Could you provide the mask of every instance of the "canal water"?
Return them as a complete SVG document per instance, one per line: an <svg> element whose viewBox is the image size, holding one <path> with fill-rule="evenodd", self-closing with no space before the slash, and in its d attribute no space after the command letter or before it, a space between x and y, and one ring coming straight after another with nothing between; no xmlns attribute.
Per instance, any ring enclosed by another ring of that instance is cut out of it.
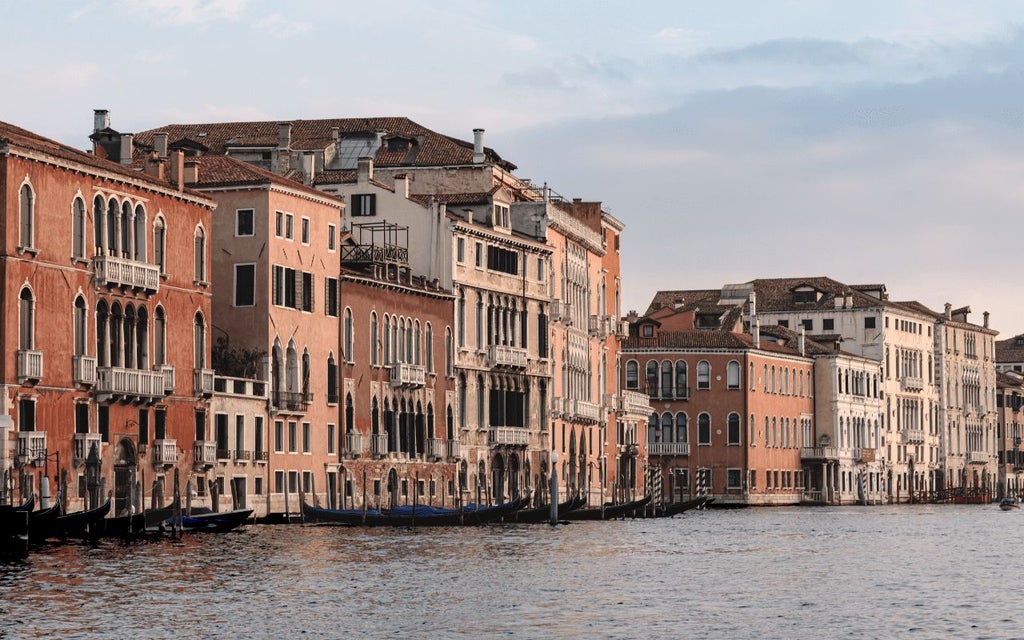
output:
<svg viewBox="0 0 1024 640"><path fill-rule="evenodd" d="M552 529L544 524L437 530L348 529L319 526L250 526L242 531L152 542L54 546L35 553L25 562L0 565L0 638L506 638L1024 638L1021 563L1024 512L1002 512L996 506L940 506L773 508L689 512L671 519L578 523Z"/></svg>

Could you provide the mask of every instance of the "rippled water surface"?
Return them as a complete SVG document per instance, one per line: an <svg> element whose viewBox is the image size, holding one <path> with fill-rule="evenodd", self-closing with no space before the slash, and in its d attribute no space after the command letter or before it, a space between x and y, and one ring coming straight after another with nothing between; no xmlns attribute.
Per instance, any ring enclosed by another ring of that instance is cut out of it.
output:
<svg viewBox="0 0 1024 640"><path fill-rule="evenodd" d="M0 565L0 638L293 638L438 637L623 638L890 638L1024 638L1021 561L1023 513L999 511L994 505L856 508L788 508L690 512L672 519L579 523L552 529L543 524L436 530L348 529L312 526L250 526L239 532L142 543L56 546L34 553L26 562Z"/></svg>

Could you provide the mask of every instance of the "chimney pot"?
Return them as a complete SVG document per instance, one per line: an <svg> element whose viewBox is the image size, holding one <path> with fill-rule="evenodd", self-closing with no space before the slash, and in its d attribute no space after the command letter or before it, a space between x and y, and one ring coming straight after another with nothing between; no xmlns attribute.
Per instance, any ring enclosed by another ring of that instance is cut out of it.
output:
<svg viewBox="0 0 1024 640"><path fill-rule="evenodd" d="M372 158L364 156L359 158L357 162L357 182L360 184L367 183L374 178L374 173L373 162Z"/></svg>
<svg viewBox="0 0 1024 640"><path fill-rule="evenodd" d="M110 126L109 111L105 109L94 109L94 133L107 128Z"/></svg>
<svg viewBox="0 0 1024 640"><path fill-rule="evenodd" d="M473 160L473 164L479 164L484 162L484 149L483 142L485 129L477 128L473 130L474 137Z"/></svg>
<svg viewBox="0 0 1024 640"><path fill-rule="evenodd" d="M126 134L121 134L120 141L119 162L124 165L128 165L132 163L133 155L133 134L125 133Z"/></svg>
<svg viewBox="0 0 1024 640"><path fill-rule="evenodd" d="M983 327L987 329L988 327L989 329L989 320L990 314L988 311L984 311L986 312L983 312Z"/></svg>
<svg viewBox="0 0 1024 640"><path fill-rule="evenodd" d="M153 147L159 158L166 158L168 153L168 134L165 132L156 132L153 137Z"/></svg>
<svg viewBox="0 0 1024 640"><path fill-rule="evenodd" d="M183 182L186 184L193 184L198 183L198 170L199 172L198 162L194 160L184 162L184 172Z"/></svg>
<svg viewBox="0 0 1024 640"><path fill-rule="evenodd" d="M169 168L170 172L170 181L173 186L179 190L182 190L184 186L184 153L180 150L174 150L170 156Z"/></svg>

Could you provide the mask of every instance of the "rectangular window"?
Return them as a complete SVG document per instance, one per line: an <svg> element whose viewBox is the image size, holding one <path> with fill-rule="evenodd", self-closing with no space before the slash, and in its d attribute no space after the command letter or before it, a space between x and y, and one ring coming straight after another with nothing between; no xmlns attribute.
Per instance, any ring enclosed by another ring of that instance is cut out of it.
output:
<svg viewBox="0 0 1024 640"><path fill-rule="evenodd" d="M457 238L456 252L456 256L457 262L462 263L465 261L465 239L461 237Z"/></svg>
<svg viewBox="0 0 1024 640"><path fill-rule="evenodd" d="M801 322L801 326L808 331L813 331L813 319L802 319Z"/></svg>
<svg viewBox="0 0 1024 640"><path fill-rule="evenodd" d="M546 277L545 272L544 259L538 256L537 261L537 280L540 282L544 282Z"/></svg>
<svg viewBox="0 0 1024 640"><path fill-rule="evenodd" d="M338 294L339 290L337 278L325 278L325 314L336 318L339 314L339 309Z"/></svg>
<svg viewBox="0 0 1024 640"><path fill-rule="evenodd" d="M742 470L737 468L729 468L727 471L727 489L733 490L737 490L741 488L741 482Z"/></svg>
<svg viewBox="0 0 1024 640"><path fill-rule="evenodd" d="M301 277L301 291L302 311L309 312L313 312L314 290L314 285L313 274L309 272L302 272Z"/></svg>
<svg viewBox="0 0 1024 640"><path fill-rule="evenodd" d="M255 416L254 421L254 454L262 454L265 450L263 442L264 432L264 424L262 416ZM261 455L256 455L255 459L260 459Z"/></svg>
<svg viewBox="0 0 1024 640"><path fill-rule="evenodd" d="M275 211L275 237L283 237L284 227L284 213L280 211Z"/></svg>
<svg viewBox="0 0 1024 640"><path fill-rule="evenodd" d="M376 213L376 194L353 194L351 201L351 216L374 216Z"/></svg>
<svg viewBox="0 0 1024 640"><path fill-rule="evenodd" d="M299 476L297 471L288 471L288 488L290 493L294 494L298 493L298 482Z"/></svg>
<svg viewBox="0 0 1024 640"><path fill-rule="evenodd" d="M327 425L327 452L331 455L335 454L336 449L335 445L336 425L329 423Z"/></svg>
<svg viewBox="0 0 1024 640"><path fill-rule="evenodd" d="M336 251L337 243L337 230L336 225L332 224L328 224L327 231L327 245L328 251L332 252Z"/></svg>
<svg viewBox="0 0 1024 640"><path fill-rule="evenodd" d="M311 491L312 483L312 472L308 471L302 471L303 487L303 491L307 493Z"/></svg>
<svg viewBox="0 0 1024 640"><path fill-rule="evenodd" d="M263 478L260 476L256 476L254 479L254 495L263 495Z"/></svg>
<svg viewBox="0 0 1024 640"><path fill-rule="evenodd" d="M234 267L234 307L241 307L254 306L255 302L255 264L236 264Z"/></svg>
<svg viewBox="0 0 1024 640"><path fill-rule="evenodd" d="M279 494L284 492L284 471L279 470L275 472L275 477L274 492Z"/></svg>
<svg viewBox="0 0 1024 640"><path fill-rule="evenodd" d="M236 415L235 434L235 447L236 457L239 457L245 450L245 417L242 415Z"/></svg>
<svg viewBox="0 0 1024 640"><path fill-rule="evenodd" d="M302 244L307 245L310 243L310 218L301 217L300 235L301 233L300 239Z"/></svg>
<svg viewBox="0 0 1024 640"><path fill-rule="evenodd" d="M289 213L285 213L285 239L292 240L293 238L293 214Z"/></svg>
<svg viewBox="0 0 1024 640"><path fill-rule="evenodd" d="M272 303L277 306L283 306L296 309L296 291L298 286L296 270L278 265L274 265L272 272Z"/></svg>
<svg viewBox="0 0 1024 640"><path fill-rule="evenodd" d="M487 265L488 269L514 275L518 275L519 269L519 253L492 245L487 247Z"/></svg>
<svg viewBox="0 0 1024 640"><path fill-rule="evenodd" d="M154 427L154 440L161 440L166 438L166 409L156 409L154 416L155 420Z"/></svg>
<svg viewBox="0 0 1024 640"><path fill-rule="evenodd" d="M149 413L148 409L140 409L138 416L138 443L141 445L149 443ZM78 406L88 406L86 405L76 405L76 410Z"/></svg>
<svg viewBox="0 0 1024 640"><path fill-rule="evenodd" d="M684 490L689 488L689 469L677 469L677 484L679 488Z"/></svg>
<svg viewBox="0 0 1024 640"><path fill-rule="evenodd" d="M275 446L274 451L280 453L284 451L284 425L283 421L275 421Z"/></svg>
<svg viewBox="0 0 1024 640"><path fill-rule="evenodd" d="M483 267L484 253L484 245L480 242L476 242L475 245L476 250L475 259L475 265L478 269Z"/></svg>
<svg viewBox="0 0 1024 640"><path fill-rule="evenodd" d="M101 436L101 441L105 443L110 443L109 431L110 427L110 421L109 406L103 405L98 406L98 430ZM21 401L30 403L32 411L32 426L34 431L34 401ZM161 412L157 411L158 421L158 427L160 424L159 419Z"/></svg>
<svg viewBox="0 0 1024 640"><path fill-rule="evenodd" d="M876 318L872 316L870 317L864 317L864 329L872 329L876 328Z"/></svg>
<svg viewBox="0 0 1024 640"><path fill-rule="evenodd" d="M288 451L295 454L298 450L298 438L297 423L293 421L288 421Z"/></svg>
<svg viewBox="0 0 1024 640"><path fill-rule="evenodd" d="M90 433L89 416L89 404L84 402L75 404L75 433ZM88 454L87 450L85 453Z"/></svg>
<svg viewBox="0 0 1024 640"><path fill-rule="evenodd" d="M834 331L834 319L830 318L827 318L822 320L822 330L827 331Z"/></svg>
<svg viewBox="0 0 1024 640"><path fill-rule="evenodd" d="M308 422L302 422L302 452L306 454L311 453L311 424Z"/></svg>
<svg viewBox="0 0 1024 640"><path fill-rule="evenodd" d="M243 236L254 236L254 209L240 209L236 211L236 226L235 235L240 237Z"/></svg>
<svg viewBox="0 0 1024 640"><path fill-rule="evenodd" d="M787 328L789 327L789 321L787 320L779 320L778 323L779 326Z"/></svg>

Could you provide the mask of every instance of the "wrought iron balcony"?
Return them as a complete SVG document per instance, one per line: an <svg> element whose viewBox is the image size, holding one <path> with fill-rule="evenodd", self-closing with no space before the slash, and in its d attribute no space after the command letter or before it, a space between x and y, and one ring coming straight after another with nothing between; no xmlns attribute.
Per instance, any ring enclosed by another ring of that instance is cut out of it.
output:
<svg viewBox="0 0 1024 640"><path fill-rule="evenodd" d="M457 440L450 440L446 442L447 452L447 456L450 461L458 460L461 456L461 443Z"/></svg>
<svg viewBox="0 0 1024 640"><path fill-rule="evenodd" d="M492 427L489 432L489 445L527 446L529 434L527 429L518 427Z"/></svg>
<svg viewBox="0 0 1024 640"><path fill-rule="evenodd" d="M172 466L176 464L178 459L178 452L175 439L162 439L153 441L152 450L152 463L156 466Z"/></svg>
<svg viewBox="0 0 1024 640"><path fill-rule="evenodd" d="M526 349L507 345L490 345L487 351L488 367L526 368L528 363L528 353Z"/></svg>
<svg viewBox="0 0 1024 640"><path fill-rule="evenodd" d="M388 438L387 434L375 434L371 436L371 452L374 457L384 457L388 452Z"/></svg>
<svg viewBox="0 0 1024 640"><path fill-rule="evenodd" d="M925 431L922 429L905 429L900 432L901 441L905 444L922 444L925 440Z"/></svg>
<svg viewBox="0 0 1024 640"><path fill-rule="evenodd" d="M215 465L217 458L217 449L216 442L212 441L196 441L193 448L194 464L197 467L211 467Z"/></svg>
<svg viewBox="0 0 1024 640"><path fill-rule="evenodd" d="M275 391L272 395L272 404L274 409L278 411L305 412L312 401L313 393L282 391Z"/></svg>
<svg viewBox="0 0 1024 640"><path fill-rule="evenodd" d="M215 386L215 373L213 369L197 368L194 371L194 388L197 395L208 397L213 395Z"/></svg>
<svg viewBox="0 0 1024 640"><path fill-rule="evenodd" d="M838 460L838 448L834 447L803 447L801 450L801 460L813 461L817 460L826 461Z"/></svg>
<svg viewBox="0 0 1024 640"><path fill-rule="evenodd" d="M97 377L96 370L97 359L94 356L77 355L73 357L73 381L75 384L88 385L94 385Z"/></svg>
<svg viewBox="0 0 1024 640"><path fill-rule="evenodd" d="M218 448L216 451L216 459L219 461L230 461L232 458L232 453L230 449L224 449Z"/></svg>
<svg viewBox="0 0 1024 640"><path fill-rule="evenodd" d="M253 461L256 463L266 463L269 459L269 452L262 450L257 450L253 452Z"/></svg>
<svg viewBox="0 0 1024 640"><path fill-rule="evenodd" d="M986 465L992 459L988 452L984 451L973 450L968 452L967 460L968 464Z"/></svg>
<svg viewBox="0 0 1024 640"><path fill-rule="evenodd" d="M689 443L668 442L658 442L656 443L648 443L648 455L660 455L671 456L675 455L682 456L690 456L690 447Z"/></svg>
<svg viewBox="0 0 1024 640"><path fill-rule="evenodd" d="M160 270L159 266L112 256L96 256L93 261L94 272L97 285L102 285L126 287L151 293L155 293L159 290L160 276Z"/></svg>
<svg viewBox="0 0 1024 640"><path fill-rule="evenodd" d="M436 460L441 460L445 455L445 449L444 442L439 438L429 438L427 442L427 457Z"/></svg>
<svg viewBox="0 0 1024 640"><path fill-rule="evenodd" d="M390 387L420 388L424 386L426 378L424 366L404 363L393 363L390 368Z"/></svg>
<svg viewBox="0 0 1024 640"><path fill-rule="evenodd" d="M96 370L97 375L96 384L94 388L97 393L107 393L115 396L134 397L145 399L155 399L165 397L163 372L153 372L144 370L119 367L98 366Z"/></svg>
<svg viewBox="0 0 1024 640"><path fill-rule="evenodd" d="M84 464L94 443L97 448L97 452L101 451L102 443L101 433L75 433L73 437L72 445L73 463L75 466Z"/></svg>
<svg viewBox="0 0 1024 640"><path fill-rule="evenodd" d="M47 451L47 435L45 431L19 431L17 434L17 448L16 453L18 458L27 464L41 464L45 462Z"/></svg>
<svg viewBox="0 0 1024 640"><path fill-rule="evenodd" d="M344 435L344 440L345 454L350 458L357 458L362 456L363 451L362 434L357 432L346 432Z"/></svg>
<svg viewBox="0 0 1024 640"><path fill-rule="evenodd" d="M38 382L43 377L43 352L36 350L17 350L17 374L18 382L21 383L28 381Z"/></svg>
<svg viewBox="0 0 1024 640"><path fill-rule="evenodd" d="M648 418L652 411L650 403L650 398L647 394L636 391L623 390L621 395L620 410L625 414L638 417Z"/></svg>
<svg viewBox="0 0 1024 640"><path fill-rule="evenodd" d="M237 450L233 451L232 457L235 462L248 462L251 458L251 452L247 450L235 449Z"/></svg>

